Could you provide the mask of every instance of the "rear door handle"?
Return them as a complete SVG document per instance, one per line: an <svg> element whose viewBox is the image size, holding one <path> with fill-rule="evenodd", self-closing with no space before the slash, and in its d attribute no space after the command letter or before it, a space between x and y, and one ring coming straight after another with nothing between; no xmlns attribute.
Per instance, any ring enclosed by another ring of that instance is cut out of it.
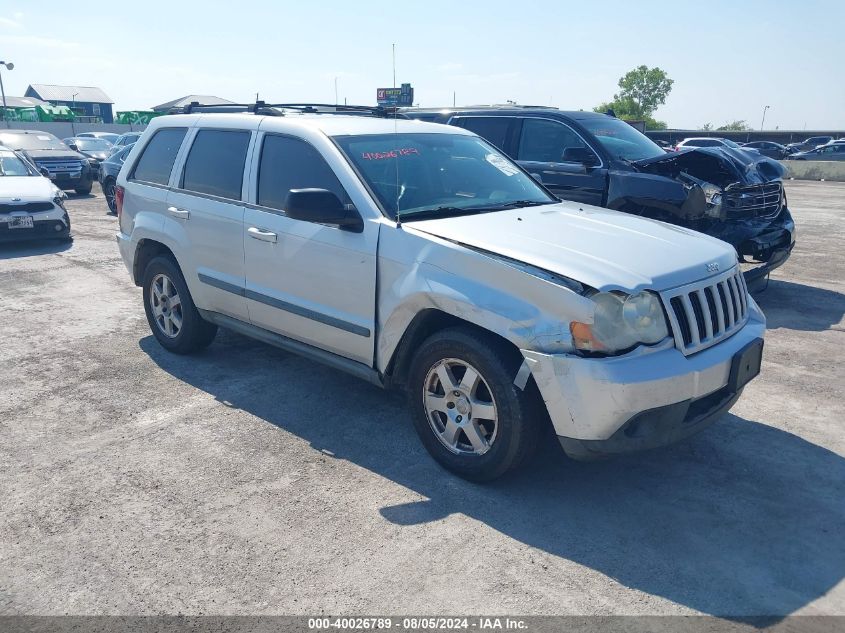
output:
<svg viewBox="0 0 845 633"><path fill-rule="evenodd" d="M247 231L250 236L255 239L273 243L277 243L278 235L274 232L270 231L258 228L259 227L249 227Z"/></svg>
<svg viewBox="0 0 845 633"><path fill-rule="evenodd" d="M186 219L190 218L190 210L178 208L174 206L171 206L167 208L168 213L175 217Z"/></svg>

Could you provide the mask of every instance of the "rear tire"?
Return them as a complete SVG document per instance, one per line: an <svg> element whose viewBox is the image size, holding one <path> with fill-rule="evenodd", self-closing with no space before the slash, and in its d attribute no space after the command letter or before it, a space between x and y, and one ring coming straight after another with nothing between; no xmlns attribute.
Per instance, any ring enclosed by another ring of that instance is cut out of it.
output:
<svg viewBox="0 0 845 633"><path fill-rule="evenodd" d="M217 332L217 326L202 319L193 301L182 274L176 262L170 257L160 256L152 259L146 267L143 277L143 296L145 311L151 331L161 345L167 350L177 354L189 354L204 349L213 341Z"/></svg>
<svg viewBox="0 0 845 633"><path fill-rule="evenodd" d="M409 402L415 427L423 444L435 460L445 468L468 480L480 482L493 480L516 468L535 451L541 433L543 416L533 391L519 389L512 383L522 361L520 354L492 335L469 327L457 327L444 330L433 335L422 344L412 361L408 381Z"/></svg>

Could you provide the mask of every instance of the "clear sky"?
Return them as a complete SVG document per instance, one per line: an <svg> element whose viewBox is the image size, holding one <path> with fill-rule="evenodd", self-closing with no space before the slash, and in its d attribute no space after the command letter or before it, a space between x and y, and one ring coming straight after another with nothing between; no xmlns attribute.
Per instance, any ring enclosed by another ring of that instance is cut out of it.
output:
<svg viewBox="0 0 845 633"><path fill-rule="evenodd" d="M0 0L0 60L14 61L15 70L2 69L7 95L22 96L29 83L99 86L115 100L117 110L142 109L189 94L213 94L236 101L252 101L257 91L265 101L334 102L336 77L340 102L374 104L376 88L392 86L391 43L396 43L397 83L411 82L422 106L451 105L454 91L457 104L501 103L509 99L525 104L550 104L566 109L588 109L613 96L620 75L640 64L662 67L676 81L671 95L655 116L677 128L742 119L759 128L764 105L770 105L765 128L798 129L845 128L845 0L661 1L497 1L360 2L169 1L73 3Z"/></svg>

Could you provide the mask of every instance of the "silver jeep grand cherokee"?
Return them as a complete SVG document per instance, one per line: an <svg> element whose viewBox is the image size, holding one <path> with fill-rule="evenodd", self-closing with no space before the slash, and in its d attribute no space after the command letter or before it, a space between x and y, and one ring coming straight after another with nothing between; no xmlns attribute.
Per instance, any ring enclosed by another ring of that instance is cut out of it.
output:
<svg viewBox="0 0 845 633"><path fill-rule="evenodd" d="M760 368L765 318L746 290L732 246L676 226L554 198L508 158L478 136L455 127L373 117L297 113L289 109L260 113L174 115L155 119L129 155L118 179L119 248L135 283L143 287L144 308L152 331L163 347L176 353L191 353L210 344L219 325L313 358L383 386L399 386L407 390L413 421L424 445L440 464L466 478L489 481L527 459L550 420L565 452L584 459L665 445L699 431L728 410Z"/></svg>

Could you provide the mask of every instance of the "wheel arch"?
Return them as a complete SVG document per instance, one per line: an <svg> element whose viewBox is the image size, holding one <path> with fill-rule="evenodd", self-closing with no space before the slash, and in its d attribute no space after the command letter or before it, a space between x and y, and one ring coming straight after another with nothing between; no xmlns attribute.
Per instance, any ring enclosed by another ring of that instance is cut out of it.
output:
<svg viewBox="0 0 845 633"><path fill-rule="evenodd" d="M414 353L425 340L438 332L455 327L464 327L468 328L492 338L509 354L513 354L515 358L522 358L521 353L517 346L511 341L499 334L470 321L436 308L429 308L420 311L411 321L399 341L387 365L385 372L385 378L388 385L401 388L405 386Z"/></svg>
<svg viewBox="0 0 845 633"><path fill-rule="evenodd" d="M163 243L151 238L144 238L139 241L137 246L133 264L133 280L136 286L141 286L143 282L143 275L146 268L150 261L158 256L167 256L172 258L184 276L184 272L173 250Z"/></svg>

